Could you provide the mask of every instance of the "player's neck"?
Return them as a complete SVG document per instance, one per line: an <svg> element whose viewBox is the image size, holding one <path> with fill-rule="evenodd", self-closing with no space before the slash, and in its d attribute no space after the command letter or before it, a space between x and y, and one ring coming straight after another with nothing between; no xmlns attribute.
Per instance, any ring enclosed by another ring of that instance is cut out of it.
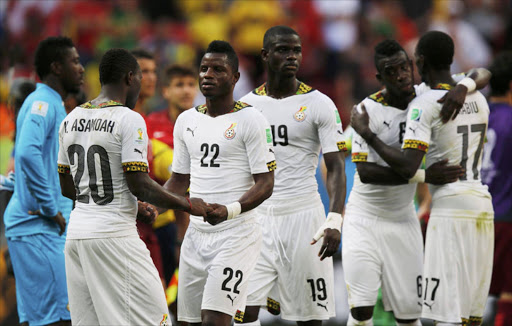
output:
<svg viewBox="0 0 512 326"><path fill-rule="evenodd" d="M66 92L62 84L58 78L59 77L54 76L50 74L41 82L54 90L61 96L62 100L66 99L68 92Z"/></svg>
<svg viewBox="0 0 512 326"><path fill-rule="evenodd" d="M453 79L451 74L449 70L429 70L427 73L427 83L430 87L434 87L439 84L448 84L454 86L456 85L456 83Z"/></svg>
<svg viewBox="0 0 512 326"><path fill-rule="evenodd" d="M234 101L232 93L228 95L223 97L207 98L206 100L207 110L207 114L214 117L229 113L234 107Z"/></svg>
<svg viewBox="0 0 512 326"><path fill-rule="evenodd" d="M91 100L91 103L96 105L110 101L113 101L121 103L125 105L127 94L113 85L104 85L102 88L100 93L97 98Z"/></svg>
<svg viewBox="0 0 512 326"><path fill-rule="evenodd" d="M382 93L386 102L391 106L398 109L403 110L407 109L408 105L410 102L414 97L414 93L409 96L406 97L402 96L395 96L393 95L385 89L384 89Z"/></svg>
<svg viewBox="0 0 512 326"><path fill-rule="evenodd" d="M277 75L269 74L266 85L266 89L267 95L273 98L279 99L288 97L296 94L299 85L299 81L297 80L295 76L291 77L285 77Z"/></svg>

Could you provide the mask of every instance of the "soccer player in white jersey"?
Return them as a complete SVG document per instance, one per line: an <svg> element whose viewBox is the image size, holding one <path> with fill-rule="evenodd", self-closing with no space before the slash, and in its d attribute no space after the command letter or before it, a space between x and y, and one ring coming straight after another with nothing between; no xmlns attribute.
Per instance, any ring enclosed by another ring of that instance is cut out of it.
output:
<svg viewBox="0 0 512 326"><path fill-rule="evenodd" d="M178 320L197 325L228 326L237 312L242 311L236 318L242 317L247 295L247 284L260 252L261 242L261 231L256 219L256 207L273 193L275 163L270 126L261 113L255 108L242 102L234 102L233 89L239 78L237 55L229 43L222 41L212 41L208 47L199 67L199 79L200 89L207 103L181 113L178 117L174 129L174 154L171 177L165 186L168 190L184 195L189 187L191 194L212 203L213 211L205 218L191 214L190 223L181 247L180 264L180 274L178 286Z"/></svg>
<svg viewBox="0 0 512 326"><path fill-rule="evenodd" d="M385 309L393 312L398 325L418 325L421 314L421 295L418 291L423 269L423 242L420 225L414 209L413 200L417 183L410 183L390 168L370 146L355 132L352 141L352 160L357 166L354 185L347 203L343 228L343 265L348 292L348 299L351 310L348 325L372 325L373 310L377 299L379 288L382 288ZM395 40L384 40L375 47L374 61L377 71L376 77L386 88L369 96L361 102L370 117L370 128L384 143L400 150L405 132L408 103L415 97L413 82L412 63L403 49ZM426 182L437 184L456 181L463 171L460 166L447 166L445 161L431 165L426 172ZM453 100L462 104L466 96L463 92L462 98ZM452 93L448 98L459 96L460 92Z"/></svg>
<svg viewBox="0 0 512 326"><path fill-rule="evenodd" d="M488 122L489 108L484 97L478 92L468 93L463 107L456 119L443 124L440 114L441 105L436 101L456 84L450 74L450 66L453 60L454 46L452 39L442 32L432 31L421 37L415 52L416 65L423 79L431 89L410 102L402 152L385 145L368 127L368 117L365 110L353 109L352 114L354 128L398 174L406 178L423 179L423 171L417 170L426 152L426 165L429 166L440 160L447 159L449 164L459 164L466 170L458 181L441 186L431 186L433 206L427 231L422 292L423 305L422 317L433 319L438 325L459 324L480 324L489 288L492 268L493 236L493 209L489 192L480 180L481 154Z"/></svg>
<svg viewBox="0 0 512 326"><path fill-rule="evenodd" d="M267 296L280 302L282 318L295 321L300 325L320 325L322 320L335 316L332 255L337 251L340 241L341 224L345 195L345 177L343 153L346 149L338 110L327 96L295 78L302 59L302 44L297 32L286 26L274 26L265 33L261 54L267 69L268 77L267 82L245 96L241 100L257 107L270 122L274 137L274 150L278 167L273 195L257 209L261 215L260 223L263 229L263 243L262 252L249 286L248 304L243 321L245 325L259 325L258 317L259 307L267 305ZM330 201L329 213L326 220L315 177L320 150L322 150L327 168L327 185ZM323 236L323 243L317 242Z"/></svg>
<svg viewBox="0 0 512 326"><path fill-rule="evenodd" d="M95 99L73 110L62 122L59 133L59 153L58 160L61 186L64 196L75 200L75 207L71 214L65 248L65 258L70 311L73 325L170 325L165 297L157 271L144 244L137 234L136 224L137 198L158 206L189 211L193 214L206 216L206 211L211 210L201 199L193 198L189 199L167 192L148 176L148 165L146 156L148 139L143 118L133 110L139 92L142 75L136 60L127 50L113 49L106 52L100 63L99 72L102 87L100 95Z"/></svg>

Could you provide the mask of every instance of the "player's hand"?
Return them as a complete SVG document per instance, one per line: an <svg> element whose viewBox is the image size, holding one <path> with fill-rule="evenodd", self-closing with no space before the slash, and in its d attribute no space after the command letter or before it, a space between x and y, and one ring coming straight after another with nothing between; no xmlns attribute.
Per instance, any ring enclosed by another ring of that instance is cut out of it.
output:
<svg viewBox="0 0 512 326"><path fill-rule="evenodd" d="M327 257L334 255L337 251L341 240L341 232L340 232L343 219L341 214L333 212L329 212L327 216L326 220L323 225L319 228L313 237L313 239L310 244L314 246L320 238L324 237L324 239L318 255L321 261Z"/></svg>
<svg viewBox="0 0 512 326"><path fill-rule="evenodd" d="M64 233L66 226L66 221L62 215L61 212L57 212L57 213L55 216L51 217L46 216L41 214L40 210L35 210L37 211L28 211L29 215L38 215L51 220L58 224L58 225L60 229L59 235L61 235Z"/></svg>
<svg viewBox="0 0 512 326"><path fill-rule="evenodd" d="M369 126L369 117L364 105L365 104L361 104L359 110L357 105L354 105L351 114L351 125L354 130L366 140L373 134Z"/></svg>
<svg viewBox="0 0 512 326"><path fill-rule="evenodd" d="M138 205L137 220L138 220L146 224L153 224L159 214L158 215L158 211L156 207L148 203L140 201L138 201Z"/></svg>
<svg viewBox="0 0 512 326"><path fill-rule="evenodd" d="M465 171L460 165L447 165L449 159L445 159L431 165L425 172L425 183L428 183L436 185L441 185L457 181L460 177L464 175Z"/></svg>
<svg viewBox="0 0 512 326"><path fill-rule="evenodd" d="M204 202L202 199L198 198L190 198L191 208L188 212L192 215L197 216L201 216L206 217L209 212L211 212L212 209L209 204Z"/></svg>
<svg viewBox="0 0 512 326"><path fill-rule="evenodd" d="M211 225L215 225L227 220L228 214L227 208L225 205L215 204L217 203L213 203L209 205L211 206L212 211L208 213L204 220L206 222L210 223Z"/></svg>
<svg viewBox="0 0 512 326"><path fill-rule="evenodd" d="M339 230L329 228L325 228L323 232L323 242L318 254L321 261L328 257L333 256L337 251L339 247L341 240L341 234ZM311 245L315 244L318 240L312 239Z"/></svg>
<svg viewBox="0 0 512 326"><path fill-rule="evenodd" d="M0 190L5 190L13 192L14 191L15 175L13 171L10 171L7 176L1 175L0 176Z"/></svg>
<svg viewBox="0 0 512 326"><path fill-rule="evenodd" d="M457 86L448 91L442 98L436 102L443 104L440 114L443 123L447 123L450 119L454 120L456 118L464 104L467 93L467 87L463 85L457 85Z"/></svg>

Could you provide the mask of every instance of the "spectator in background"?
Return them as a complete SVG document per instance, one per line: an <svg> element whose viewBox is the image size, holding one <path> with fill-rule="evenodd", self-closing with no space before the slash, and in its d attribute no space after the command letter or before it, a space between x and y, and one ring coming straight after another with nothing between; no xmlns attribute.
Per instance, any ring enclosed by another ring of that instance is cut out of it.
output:
<svg viewBox="0 0 512 326"><path fill-rule="evenodd" d="M153 55L149 52L143 49L136 49L131 52L137 60L142 72L142 77L141 88L137 102L136 106L134 109L134 111L142 115L145 120L148 113L145 104L146 100L151 97L155 94L157 80L156 67L156 63Z"/></svg>
<svg viewBox="0 0 512 326"><path fill-rule="evenodd" d="M133 110L141 115L146 121L147 115L146 100L155 94L157 78L156 71L156 63L152 54L144 49L136 49L131 51L131 53L136 59L140 67L142 74L141 86L138 98L135 106ZM165 284L163 265L160 247L158 239L153 229L153 226L138 219L137 222L137 227L140 237L146 245L149 251L154 264L158 271L163 284ZM148 159L151 172L152 166L153 152L151 143L148 143Z"/></svg>
<svg viewBox="0 0 512 326"><path fill-rule="evenodd" d="M35 53L35 66L42 83L38 83L35 91L28 96L20 110L17 120L17 132L15 146L15 168L17 174L13 196L8 204L4 217L9 250L16 279L16 293L20 323L28 323L32 325L70 325L70 316L67 306L68 302L63 252L65 239L63 236L72 206L72 201L62 196L57 170L58 132L61 121L67 116L62 102L69 92L78 92L83 81L83 68L79 60L79 56L71 39L64 37L50 37L40 43Z"/></svg>
<svg viewBox="0 0 512 326"><path fill-rule="evenodd" d="M167 108L161 111L152 113L146 119L149 137L151 141L153 154L151 177L162 185L170 178L174 145L173 138L174 124L179 114L192 107L198 91L197 76L193 69L186 66L172 65L165 69L162 84L162 94L168 104ZM189 218L187 212L168 210L158 216L154 224L154 230L159 242L163 264L165 284L169 284L178 264L179 258L177 251L184 237ZM174 303L175 297L169 290L167 300L168 304ZM176 317L176 305L171 305L171 310Z"/></svg>
<svg viewBox="0 0 512 326"><path fill-rule="evenodd" d="M490 294L498 297L498 305L494 325L499 326L512 325L512 249L512 187L512 171L510 145L512 141L512 130L510 126L512 119L512 50L498 55L490 67L492 74L490 82L491 89L489 121L487 135L487 143L485 144L482 162L482 181L488 185L492 198L495 215L495 242L494 265L491 283Z"/></svg>

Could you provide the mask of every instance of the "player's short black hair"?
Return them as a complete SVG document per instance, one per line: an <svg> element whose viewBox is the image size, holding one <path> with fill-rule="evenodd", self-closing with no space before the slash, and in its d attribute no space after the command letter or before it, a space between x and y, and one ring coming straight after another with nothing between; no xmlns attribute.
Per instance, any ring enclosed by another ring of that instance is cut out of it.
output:
<svg viewBox="0 0 512 326"><path fill-rule="evenodd" d="M74 47L74 45L71 39L67 37L61 36L55 37L49 37L39 43L35 53L35 58L34 62L37 74L41 80L51 73L51 64L54 62L61 62L65 59L66 53L68 50Z"/></svg>
<svg viewBox="0 0 512 326"><path fill-rule="evenodd" d="M233 71L234 72L238 72L239 62L238 57L236 53L233 48L228 42L219 40L213 40L208 46L206 53L222 53L227 55L227 58L230 65Z"/></svg>
<svg viewBox="0 0 512 326"><path fill-rule="evenodd" d="M169 66L165 69L164 74L162 80L162 84L165 86L169 86L172 80L176 77L182 77L189 76L195 78L197 78L197 74L191 67L180 65L174 64Z"/></svg>
<svg viewBox="0 0 512 326"><path fill-rule="evenodd" d="M449 69L453 61L454 51L454 43L451 37L446 33L438 31L430 31L423 35L418 42L416 49L417 54L423 55L428 65L434 69L441 70Z"/></svg>
<svg viewBox="0 0 512 326"><path fill-rule="evenodd" d="M128 51L124 49L119 48L115 48L107 51L103 56L100 62L99 68L99 72L100 82L102 86L105 85L119 82L127 73L131 71L135 73L139 67L136 58Z"/></svg>
<svg viewBox="0 0 512 326"><path fill-rule="evenodd" d="M512 51L507 51L501 53L496 56L489 69L492 74L490 81L491 93L492 96L502 96L506 94L510 89L510 84L512 81Z"/></svg>
<svg viewBox="0 0 512 326"><path fill-rule="evenodd" d="M150 52L141 48L138 48L133 50L132 49L131 54L137 59L147 59L154 60L154 55Z"/></svg>
<svg viewBox="0 0 512 326"><path fill-rule="evenodd" d="M374 49L374 63L376 68L380 73L378 64L381 59L389 57L394 55L402 51L406 54L406 57L408 57L406 52L398 42L394 40L387 39L377 44Z"/></svg>
<svg viewBox="0 0 512 326"><path fill-rule="evenodd" d="M263 40L263 47L264 49L268 49L270 45L273 41L275 37L279 36L288 35L296 35L300 38L299 34L293 29L291 27L283 25L277 25L279 26L274 26L270 28L265 32Z"/></svg>

